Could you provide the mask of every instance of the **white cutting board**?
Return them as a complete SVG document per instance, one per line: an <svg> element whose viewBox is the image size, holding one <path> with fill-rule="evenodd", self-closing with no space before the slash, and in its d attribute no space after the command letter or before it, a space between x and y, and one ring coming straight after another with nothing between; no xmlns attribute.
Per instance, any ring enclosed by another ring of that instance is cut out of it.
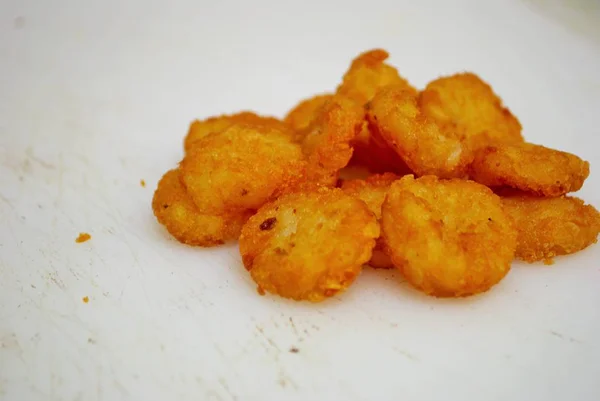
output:
<svg viewBox="0 0 600 401"><path fill-rule="evenodd" d="M366 269L347 293L320 304L298 303L271 296L260 297L240 261L236 244L211 250L187 247L171 239L152 217L150 202L157 180L182 157L182 139L192 118L246 109L281 116L301 98L335 88L353 56L372 47L388 48L401 73L420 88L439 75L470 69L488 80L520 119L528 140L576 153L591 162L592 173L579 195L599 208L600 12L597 1L507 2L330 1L326 4L304 1L171 2L149 1L57 1L7 0L0 7L0 400L347 400L559 400L596 401L600 399L600 245L572 256L557 258L555 266L516 264L507 278L487 294L466 299L437 300L413 291L396 273ZM92 240L78 245L73 241L80 232L90 232Z"/></svg>

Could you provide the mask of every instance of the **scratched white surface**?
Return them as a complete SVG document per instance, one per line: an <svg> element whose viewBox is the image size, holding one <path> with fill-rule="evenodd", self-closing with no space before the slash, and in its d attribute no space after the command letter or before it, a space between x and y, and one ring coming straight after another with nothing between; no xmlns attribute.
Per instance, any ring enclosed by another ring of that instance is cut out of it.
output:
<svg viewBox="0 0 600 401"><path fill-rule="evenodd" d="M254 1L250 2L68 1L7 0L0 3L0 394L2 400L384 400L600 400L600 247L594 246L574 256L558 258L554 266L516 264L508 277L488 294L463 300L438 300L417 294L394 273L366 270L348 293L319 305L296 303L273 297L259 297L240 262L235 245L213 250L193 249L174 242L154 220L149 204L158 178L182 157L182 139L190 119L247 108L280 116L302 97L334 88L354 54L371 47L386 47L402 73L420 88L437 75L472 69L490 82L521 120L527 139L580 154L592 163L592 174L579 196L600 207L598 112L600 108L600 15L597 2L504 1L498 2L334 1L319 5L313 2ZM79 245L73 241L80 231L90 232L93 240Z"/></svg>

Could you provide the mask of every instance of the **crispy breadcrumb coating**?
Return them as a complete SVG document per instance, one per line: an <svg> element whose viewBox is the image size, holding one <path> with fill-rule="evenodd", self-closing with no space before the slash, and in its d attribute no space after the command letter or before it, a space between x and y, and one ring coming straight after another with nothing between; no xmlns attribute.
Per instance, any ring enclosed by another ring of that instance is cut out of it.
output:
<svg viewBox="0 0 600 401"><path fill-rule="evenodd" d="M572 154L529 143L514 143L512 144L499 144L485 147L477 151L471 167L471 175L474 180L490 187L501 186L507 186L542 196L554 197L579 190L589 174L589 163Z"/></svg>
<svg viewBox="0 0 600 401"><path fill-rule="evenodd" d="M211 215L200 212L187 192L181 181L181 173L179 169L174 169L167 172L159 182L153 198L152 207L157 220L166 227L169 233L179 241L186 244L208 247L219 245L227 241L237 239L241 231L242 226L250 216L250 212L235 213L220 215Z"/></svg>
<svg viewBox="0 0 600 401"><path fill-rule="evenodd" d="M355 279L362 269L362 265L370 259L376 239L379 235L379 227L373 214L362 201L345 194L341 190L322 187L313 191L285 195L273 202L265 205L244 225L240 239L240 250L244 264L260 290L297 300L321 301L346 289Z"/></svg>
<svg viewBox="0 0 600 401"><path fill-rule="evenodd" d="M204 212L212 214L232 213L252 209L257 209L275 196L303 180L306 163L300 147L278 129L243 125L233 125L223 132L209 135L197 141L181 163L182 179L189 194L198 208Z"/></svg>
<svg viewBox="0 0 600 401"><path fill-rule="evenodd" d="M524 142L521 133L521 124L508 108L504 107L501 100L487 83L473 73L461 73L437 79L429 83L425 89L419 95L419 105L423 114L438 124L441 129L457 136L457 138L475 148L499 142L501 143Z"/></svg>
<svg viewBox="0 0 600 401"><path fill-rule="evenodd" d="M399 75L397 69L385 62L389 56L388 52L382 49L374 49L362 53L353 60L350 67L343 77L343 82L337 87L337 93L346 96L360 105L367 105L381 88L391 85L401 87L415 95L417 94L416 89L409 84L407 80ZM377 138L377 134L369 129L368 125L364 124L358 136L353 140L352 145L354 152L351 164L365 166L373 173L393 172L399 174L406 174L410 172L405 163L383 139Z"/></svg>
<svg viewBox="0 0 600 401"><path fill-rule="evenodd" d="M419 110L415 96L401 87L392 86L381 89L369 104L367 116L371 129L376 131L402 158L408 166L412 170L418 175L436 175L443 178L460 178L465 176L468 166L472 159L472 154L469 148L465 147L459 140L443 131L434 122L429 120Z"/></svg>
<svg viewBox="0 0 600 401"><path fill-rule="evenodd" d="M361 105L364 105L374 97L377 91L384 87L391 85L402 87L406 90L410 91L413 95L417 94L416 89L411 86L408 81L399 75L397 69L384 62L389 56L388 52L382 49L374 49L362 53L353 60L349 69L345 74L342 82L337 89L337 93L347 97Z"/></svg>
<svg viewBox="0 0 600 401"><path fill-rule="evenodd" d="M325 103L316 119L310 126L302 143L302 149L308 161L307 172L307 178L309 182L316 182L328 186L332 186L336 183L339 170L348 164L353 152L350 142L355 138L362 126L364 115L364 109L348 99L341 96L335 96Z"/></svg>
<svg viewBox="0 0 600 401"><path fill-rule="evenodd" d="M344 192L361 200L365 203L374 214L379 222L381 218L381 208L391 184L401 177L391 173L373 175L365 179L357 179L344 181L341 187ZM375 268L392 268L393 265L389 257L382 237L380 236L374 249L372 257L368 264Z"/></svg>
<svg viewBox="0 0 600 401"><path fill-rule="evenodd" d="M298 141L303 139L306 134L307 129L308 129L318 116L323 106L333 98L333 94L321 94L303 100L288 112L284 120L292 129L296 131L296 140Z"/></svg>
<svg viewBox="0 0 600 401"><path fill-rule="evenodd" d="M382 233L394 265L399 268L409 283L428 294L440 297L453 297L466 296L486 291L501 280L508 272L515 252L517 232L503 211L500 198L488 188L474 182L459 179L441 180L434 176L427 176L417 179L410 175L393 183L382 208Z"/></svg>
<svg viewBox="0 0 600 401"><path fill-rule="evenodd" d="M286 123L276 118L272 117L261 116L253 112L245 111L234 114L217 116L202 120L196 120L191 123L187 134L184 141L185 152L189 152L194 143L200 139L210 134L215 133L222 132L228 128L235 124L245 124L254 126L259 129L264 128L271 128L276 129L292 138L296 137L291 127Z"/></svg>
<svg viewBox="0 0 600 401"><path fill-rule="evenodd" d="M518 232L516 253L516 257L531 262L550 259L555 256L569 254L579 251L596 242L600 227L600 214L593 206L584 204L582 200L575 197L564 196L553 198L545 198L524 194L502 197L504 209L508 216L513 219Z"/></svg>

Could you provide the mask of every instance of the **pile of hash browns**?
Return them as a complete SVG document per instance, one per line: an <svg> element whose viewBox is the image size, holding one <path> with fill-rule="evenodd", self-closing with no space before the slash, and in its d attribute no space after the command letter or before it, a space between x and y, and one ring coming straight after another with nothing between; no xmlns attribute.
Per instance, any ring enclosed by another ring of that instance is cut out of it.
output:
<svg viewBox="0 0 600 401"><path fill-rule="evenodd" d="M185 155L179 165L164 174L155 191L152 206L157 220L181 243L210 248L237 239L244 266L258 286L259 294L267 292L296 300L320 301L346 290L356 279L364 266L398 270L412 286L429 295L440 297L463 297L487 291L506 276L515 258L530 262L542 261L549 265L555 256L575 253L596 242L600 227L600 215L595 208L568 194L581 188L589 174L589 163L573 154L526 142L520 123L489 85L474 73L460 73L435 79L422 90L416 89L388 63L386 50L374 49L358 55L351 63L335 92L319 94L301 101L282 119L246 111L193 121L184 140Z"/></svg>

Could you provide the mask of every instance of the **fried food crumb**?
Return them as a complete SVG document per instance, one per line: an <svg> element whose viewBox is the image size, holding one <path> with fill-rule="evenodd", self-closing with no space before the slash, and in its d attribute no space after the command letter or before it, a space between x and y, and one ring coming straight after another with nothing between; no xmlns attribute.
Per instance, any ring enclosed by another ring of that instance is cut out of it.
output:
<svg viewBox="0 0 600 401"><path fill-rule="evenodd" d="M89 298L88 296L84 296L82 299L82 300L84 303L88 303L89 302Z"/></svg>
<svg viewBox="0 0 600 401"><path fill-rule="evenodd" d="M543 263L546 265L553 265L555 262L553 258L546 258L548 259L544 259Z"/></svg>
<svg viewBox="0 0 600 401"><path fill-rule="evenodd" d="M295 347L291 347L289 351L291 353L298 353L299 351L299 349Z"/></svg>
<svg viewBox="0 0 600 401"><path fill-rule="evenodd" d="M76 243L82 243L87 241L91 239L91 235L88 233L80 233L78 237L75 240Z"/></svg>
<svg viewBox="0 0 600 401"><path fill-rule="evenodd" d="M141 179L140 181L140 185L145 188L146 187L146 183L144 179Z"/></svg>

